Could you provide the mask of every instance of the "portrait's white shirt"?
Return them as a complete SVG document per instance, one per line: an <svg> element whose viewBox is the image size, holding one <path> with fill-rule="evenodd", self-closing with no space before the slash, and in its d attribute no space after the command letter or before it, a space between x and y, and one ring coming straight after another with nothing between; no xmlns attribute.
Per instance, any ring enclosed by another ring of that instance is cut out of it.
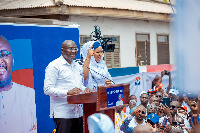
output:
<svg viewBox="0 0 200 133"><path fill-rule="evenodd" d="M62 55L60 57L51 62L50 62L45 71L44 89L44 93L50 96L50 115L51 119L54 115L54 118L78 118L82 116L83 112L81 106L77 104L68 104L67 99L67 92L71 90L76 87L81 89L84 91L86 87L83 86L82 82L82 78L79 64L74 61L70 64L64 59Z"/></svg>
<svg viewBox="0 0 200 133"><path fill-rule="evenodd" d="M27 133L29 132L34 133L38 131L36 130L31 130L36 123L36 112L35 97L35 93L34 89L12 82L12 88L9 90L0 92L0 132L3 133Z"/></svg>

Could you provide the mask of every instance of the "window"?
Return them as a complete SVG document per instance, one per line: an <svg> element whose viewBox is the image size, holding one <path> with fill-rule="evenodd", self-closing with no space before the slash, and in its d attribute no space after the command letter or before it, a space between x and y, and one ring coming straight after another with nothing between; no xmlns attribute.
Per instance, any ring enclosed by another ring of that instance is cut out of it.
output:
<svg viewBox="0 0 200 133"><path fill-rule="evenodd" d="M157 35L157 55L158 63L156 64L168 64L170 63L169 50L169 39L168 35Z"/></svg>
<svg viewBox="0 0 200 133"><path fill-rule="evenodd" d="M136 34L136 62L137 66L142 66L148 64L146 65L150 65L150 39L149 34ZM145 45L146 43L146 47Z"/></svg>
<svg viewBox="0 0 200 133"><path fill-rule="evenodd" d="M115 44L115 48L114 52L104 52L104 59L108 68L116 67L120 67L120 55L119 57L120 53L120 39L119 41L120 37L119 36L115 36L105 35L107 36L103 36L107 38L112 38L112 42L108 42L108 44ZM87 42L92 40L92 36L80 35L80 49L83 45L83 44Z"/></svg>
<svg viewBox="0 0 200 133"><path fill-rule="evenodd" d="M84 35L80 35L80 49L83 45L84 44L92 40L91 36L89 34L88 36Z"/></svg>

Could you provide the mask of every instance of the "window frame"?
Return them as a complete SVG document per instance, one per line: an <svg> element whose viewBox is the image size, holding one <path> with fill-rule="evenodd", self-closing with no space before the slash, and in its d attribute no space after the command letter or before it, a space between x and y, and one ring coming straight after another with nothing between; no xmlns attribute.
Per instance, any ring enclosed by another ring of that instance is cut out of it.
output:
<svg viewBox="0 0 200 133"><path fill-rule="evenodd" d="M138 57L137 56L138 52L137 54L138 46L137 48L138 43L145 43L145 41L137 41L137 35L148 35L148 41L147 42L150 46L150 33L136 33L135 35L136 45L135 52L136 66L138 66L138 60L137 61ZM151 46L149 47L150 53L149 61L150 59L149 64L150 66L151 64ZM145 66L146 66L146 62L145 64L142 65ZM140 64L140 61L139 63ZM139 66L140 66L140 65L139 65Z"/></svg>
<svg viewBox="0 0 200 133"><path fill-rule="evenodd" d="M165 33L161 34L156 34L157 42L157 65L161 65L163 64L159 64L158 57L158 45L161 44L168 44L169 48L169 65L170 63L170 52L169 39L169 34L163 34ZM169 42L158 42L158 36L168 36L167 41Z"/></svg>

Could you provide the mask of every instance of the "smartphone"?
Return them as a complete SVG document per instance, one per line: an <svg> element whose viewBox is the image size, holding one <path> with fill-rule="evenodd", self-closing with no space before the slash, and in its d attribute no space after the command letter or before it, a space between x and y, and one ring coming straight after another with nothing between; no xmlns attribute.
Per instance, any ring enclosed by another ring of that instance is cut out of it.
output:
<svg viewBox="0 0 200 133"><path fill-rule="evenodd" d="M170 109L170 98L163 98L161 101L161 102L164 106L166 104Z"/></svg>
<svg viewBox="0 0 200 133"><path fill-rule="evenodd" d="M189 117L191 118L191 122L193 123L193 117ZM197 119L199 123L199 116L197 116Z"/></svg>

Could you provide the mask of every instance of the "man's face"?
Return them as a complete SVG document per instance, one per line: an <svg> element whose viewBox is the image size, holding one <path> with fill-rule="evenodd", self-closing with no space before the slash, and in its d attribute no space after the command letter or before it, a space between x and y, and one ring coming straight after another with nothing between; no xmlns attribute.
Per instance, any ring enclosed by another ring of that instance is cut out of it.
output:
<svg viewBox="0 0 200 133"><path fill-rule="evenodd" d="M145 107L141 106L140 105L137 109L137 111L135 115L136 119L140 121L142 121L145 117L146 111Z"/></svg>
<svg viewBox="0 0 200 133"><path fill-rule="evenodd" d="M147 108L147 114L154 113L156 113L156 105L154 104L149 104Z"/></svg>
<svg viewBox="0 0 200 133"><path fill-rule="evenodd" d="M129 108L131 109L136 106L136 103L134 101L130 101L129 104Z"/></svg>
<svg viewBox="0 0 200 133"><path fill-rule="evenodd" d="M172 101L170 104L171 108L170 106L170 112L172 115L176 114L177 111L180 107L180 105L178 101Z"/></svg>
<svg viewBox="0 0 200 133"><path fill-rule="evenodd" d="M137 103L137 99L135 95L132 95L130 98L130 100L135 100Z"/></svg>
<svg viewBox="0 0 200 133"><path fill-rule="evenodd" d="M0 59L0 84L2 84L9 80L11 76L12 71L12 67L14 64L14 60L12 55L11 54L12 51L11 50L9 43L5 40L1 38L0 39L0 50L1 54Z"/></svg>
<svg viewBox="0 0 200 133"><path fill-rule="evenodd" d="M165 115L163 106L159 105L157 111L157 115L160 117L166 116Z"/></svg>
<svg viewBox="0 0 200 133"><path fill-rule="evenodd" d="M147 104L148 102L148 94L141 94L140 99L142 104Z"/></svg>
<svg viewBox="0 0 200 133"><path fill-rule="evenodd" d="M69 62L71 62L75 57L77 53L77 51L73 49L76 48L77 48L77 46L74 41L65 41L62 46L62 47L61 51L64 58ZM71 49L73 50L70 50Z"/></svg>
<svg viewBox="0 0 200 133"><path fill-rule="evenodd" d="M157 92L155 96L159 99L159 102L161 102L162 97L163 99L163 94L161 92Z"/></svg>
<svg viewBox="0 0 200 133"><path fill-rule="evenodd" d="M150 101L150 105L152 103L156 105L157 106L159 106L159 99L156 97L151 97Z"/></svg>
<svg viewBox="0 0 200 133"><path fill-rule="evenodd" d="M174 94L170 93L169 92L169 97L171 101L179 101L179 97Z"/></svg>

